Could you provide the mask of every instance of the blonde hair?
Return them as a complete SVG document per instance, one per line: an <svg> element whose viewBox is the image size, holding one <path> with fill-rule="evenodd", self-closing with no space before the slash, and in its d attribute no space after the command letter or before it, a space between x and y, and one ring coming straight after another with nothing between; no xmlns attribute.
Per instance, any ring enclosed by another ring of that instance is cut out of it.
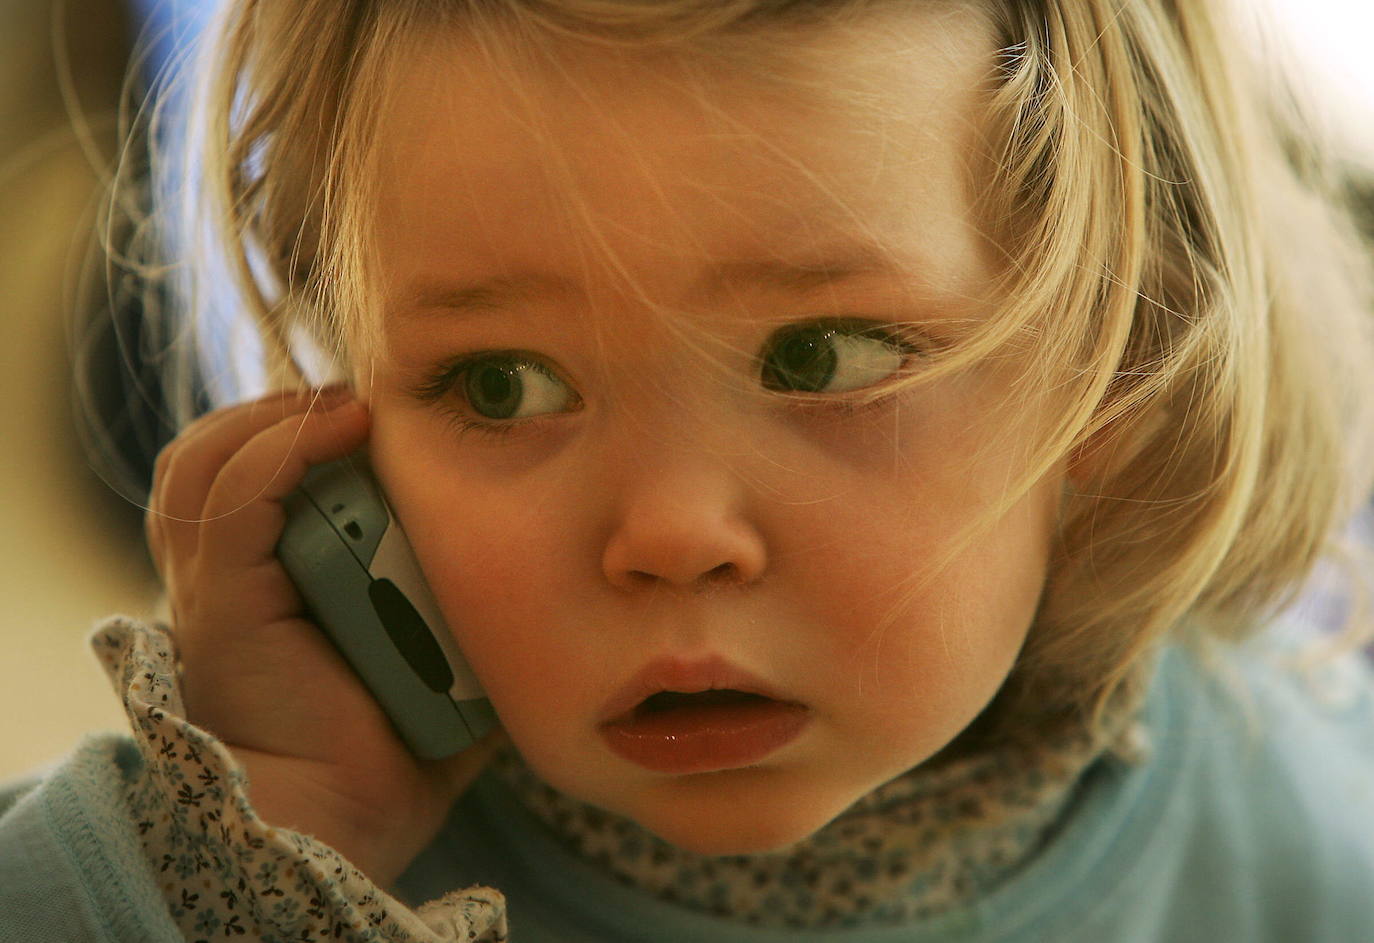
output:
<svg viewBox="0 0 1374 943"><path fill-rule="evenodd" d="M1005 506L1068 455L1077 469L1042 610L1007 691L1022 707L1038 699L1079 707L1103 703L1143 654L1178 626L1212 638L1240 638L1299 587L1344 521L1370 494L1374 359L1365 250L1330 191L1316 155L1294 148L1288 121L1233 48L1219 3L1160 0L938 0L979 9L997 34L988 115L994 179L982 211L1006 255L1002 310L932 368L936 376L1009 351L1027 351L1009 411L1028 398L1051 404L1053 419ZM513 24L523 34L610 44L702 47L727 37L748 37L762 48L780 27L860 22L868 11L900 8L880 0L391 0L241 0L227 5L197 97L198 202L191 219L208 221L261 336L273 383L295 382L302 333L340 364L369 334L364 266L369 132L384 99L392 54L426 24Z"/></svg>

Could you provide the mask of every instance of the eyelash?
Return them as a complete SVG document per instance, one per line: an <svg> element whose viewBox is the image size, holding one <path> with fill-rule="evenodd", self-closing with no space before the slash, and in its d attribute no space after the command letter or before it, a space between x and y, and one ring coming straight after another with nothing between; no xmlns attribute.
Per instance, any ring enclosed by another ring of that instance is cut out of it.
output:
<svg viewBox="0 0 1374 943"><path fill-rule="evenodd" d="M451 401L450 395L468 370L481 363L493 360L504 360L528 365L561 381L556 372L530 353L518 350L487 350L456 357L442 364L412 392L421 401L441 404L451 426L458 435L475 432L498 439L517 433L536 433L555 419L556 413L515 420L487 420L475 419L459 410ZM910 358L919 356L925 347L911 338L910 332L897 325L890 325L856 319L829 318L803 323L809 326L825 326L850 329L854 335L877 336L900 352L907 358L892 376L896 377L907 371ZM863 414L884 406L886 397L855 399L832 394L794 394L788 397L791 408L812 413L819 412L842 418Z"/></svg>
<svg viewBox="0 0 1374 943"><path fill-rule="evenodd" d="M459 413L454 409L449 409L447 419L450 429L458 436L471 432L477 432L495 438L503 438L516 432L518 427L521 432L535 431L545 424L545 417L506 422L489 422L473 420Z"/></svg>
<svg viewBox="0 0 1374 943"><path fill-rule="evenodd" d="M487 350L460 356L445 362L413 391L413 395L419 400L440 405L450 425L459 436L473 431L499 439L517 432L534 432L543 427L551 420L551 416L538 416L525 419L501 421L475 419L467 415L451 402L451 395L467 371L482 363L493 360L505 360L529 365L557 379L556 373L529 353L517 350Z"/></svg>

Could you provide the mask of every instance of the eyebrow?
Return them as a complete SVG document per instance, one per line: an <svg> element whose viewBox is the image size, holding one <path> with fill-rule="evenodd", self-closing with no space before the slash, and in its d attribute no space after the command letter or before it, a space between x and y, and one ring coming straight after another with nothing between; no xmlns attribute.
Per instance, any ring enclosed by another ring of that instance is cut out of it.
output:
<svg viewBox="0 0 1374 943"><path fill-rule="evenodd" d="M837 283L865 276L900 275L908 272L889 252L869 247L861 247L847 252L809 260L793 260L774 258L732 260L711 265L693 287L696 294L708 296L718 293L729 285L751 284L767 289L797 294L806 294ZM506 275L463 282L421 279L402 295L402 310L437 311L460 314L505 310L514 303L531 301L543 297L576 294L579 286L574 279L542 271L528 270Z"/></svg>

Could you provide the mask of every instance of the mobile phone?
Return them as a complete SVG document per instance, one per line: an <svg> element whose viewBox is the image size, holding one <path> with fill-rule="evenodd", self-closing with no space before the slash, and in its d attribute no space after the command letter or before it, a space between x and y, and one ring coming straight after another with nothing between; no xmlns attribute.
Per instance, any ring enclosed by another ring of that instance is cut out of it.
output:
<svg viewBox="0 0 1374 943"><path fill-rule="evenodd" d="M347 458L311 468L299 488L284 501L286 520L276 553L304 600L312 617L371 692L413 754L426 758L443 758L467 748L495 725L497 717L446 625L411 548L362 452Z"/></svg>

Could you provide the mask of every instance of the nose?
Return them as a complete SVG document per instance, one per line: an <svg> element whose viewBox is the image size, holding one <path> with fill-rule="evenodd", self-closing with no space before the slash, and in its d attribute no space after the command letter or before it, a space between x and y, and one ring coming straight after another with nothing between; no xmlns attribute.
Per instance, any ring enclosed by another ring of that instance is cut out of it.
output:
<svg viewBox="0 0 1374 943"><path fill-rule="evenodd" d="M748 488L725 457L705 453L679 454L666 461L645 461L643 456L621 477L614 526L602 556L605 579L623 591L666 584L677 588L697 590L733 585L746 585L760 579L768 566L764 538L748 517Z"/></svg>

